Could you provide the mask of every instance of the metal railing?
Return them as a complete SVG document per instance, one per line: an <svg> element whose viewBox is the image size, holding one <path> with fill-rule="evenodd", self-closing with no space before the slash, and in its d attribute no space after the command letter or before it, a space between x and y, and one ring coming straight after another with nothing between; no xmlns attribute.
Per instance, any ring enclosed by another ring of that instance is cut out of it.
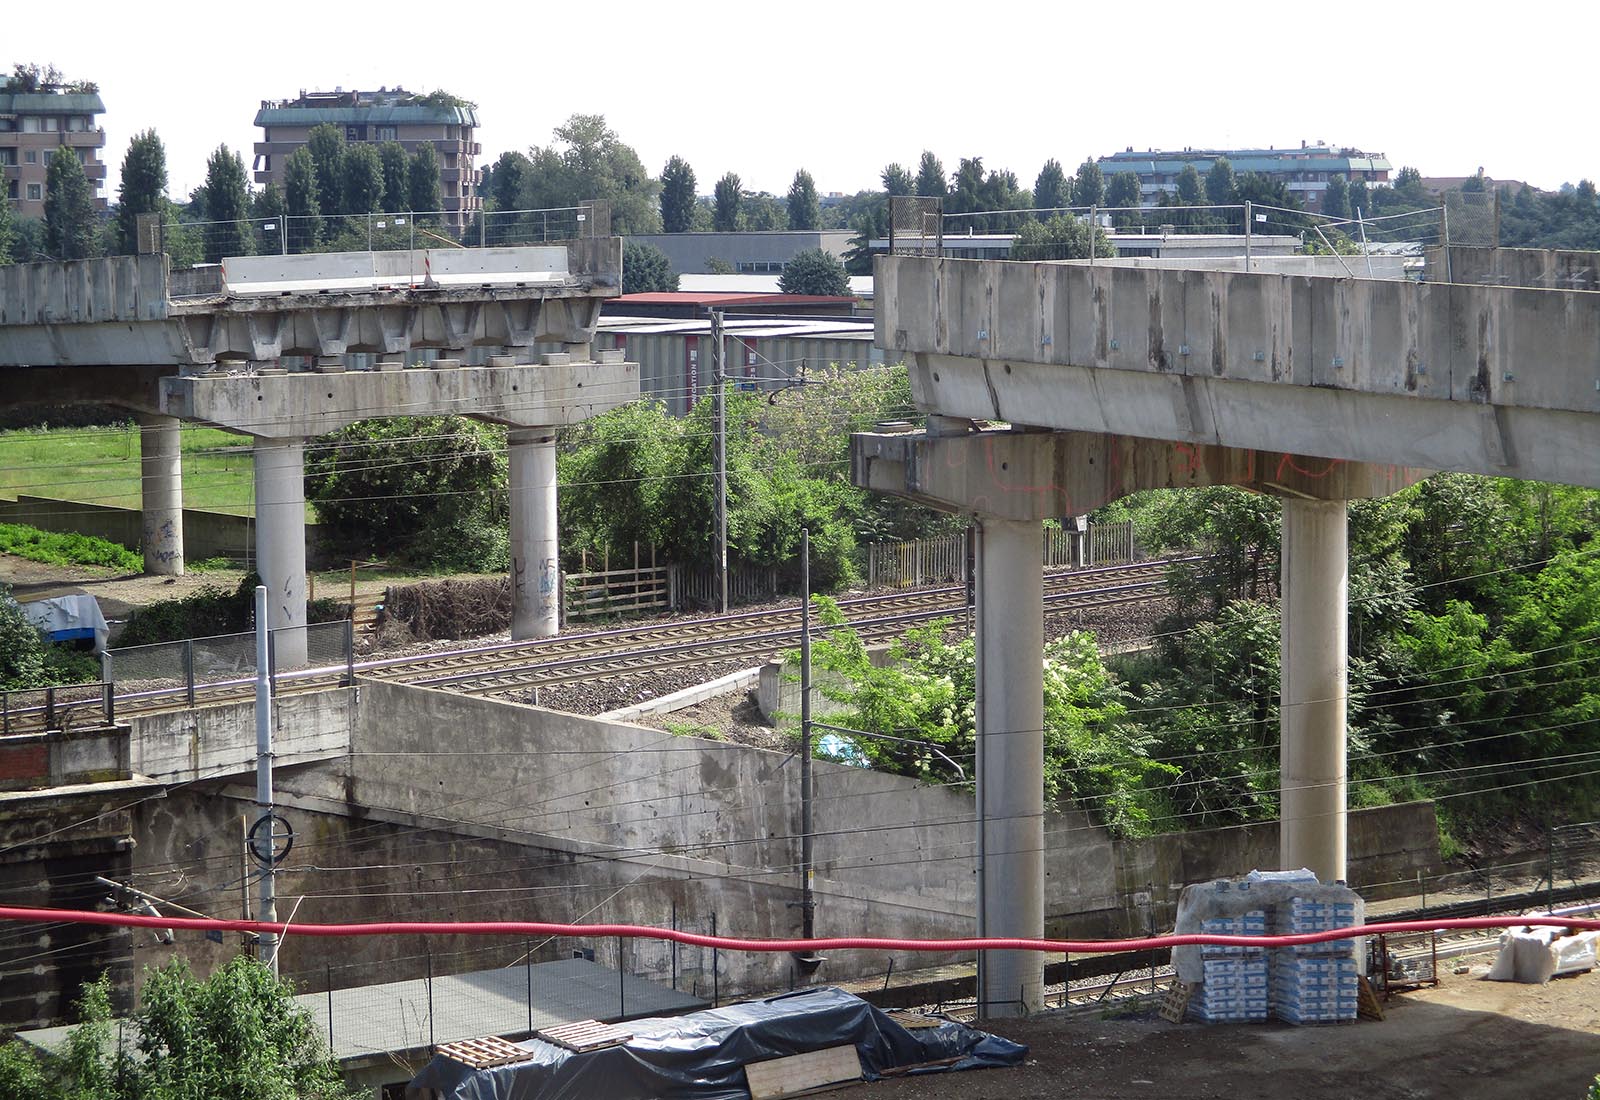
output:
<svg viewBox="0 0 1600 1100"><path fill-rule="evenodd" d="M114 684L99 681L84 684L58 685L0 692L0 734L6 735L57 732L109 726L115 724L115 703Z"/></svg>
<svg viewBox="0 0 1600 1100"><path fill-rule="evenodd" d="M525 210L464 212L459 210L375 212L360 214L301 215L283 214L227 220L163 220L156 247L171 256L174 270L216 263L224 258L252 255L283 255L328 252L394 251L437 248L466 249L549 244L611 235L610 203L599 201L568 207Z"/></svg>
<svg viewBox="0 0 1600 1100"><path fill-rule="evenodd" d="M194 706L199 690L251 686L256 678L255 634L248 632L108 649L102 655L102 677L125 701L182 698L186 705ZM342 684L354 683L354 634L352 621L347 619L295 628L282 628L269 633L269 675L274 693L285 684L342 669ZM278 654L291 648L283 636L304 630L306 660L280 662Z"/></svg>
<svg viewBox="0 0 1600 1100"><path fill-rule="evenodd" d="M867 544L866 549L867 587L907 587L967 580L969 556L965 531L926 539ZM1047 568L1069 568L1133 563L1142 559L1131 520L1107 524L1089 524L1086 532L1077 532L1061 527L1047 527L1042 533L1043 564Z"/></svg>

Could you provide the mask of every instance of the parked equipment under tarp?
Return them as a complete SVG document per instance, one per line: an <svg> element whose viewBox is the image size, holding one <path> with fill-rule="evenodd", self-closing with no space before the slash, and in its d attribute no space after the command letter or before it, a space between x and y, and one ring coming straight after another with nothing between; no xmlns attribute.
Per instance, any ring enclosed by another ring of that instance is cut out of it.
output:
<svg viewBox="0 0 1600 1100"><path fill-rule="evenodd" d="M83 594L60 596L21 604L23 613L53 641L92 640L97 652L104 652L108 634L108 625L94 596Z"/></svg>
<svg viewBox="0 0 1600 1100"><path fill-rule="evenodd" d="M597 1096L615 1100L748 1100L745 1065L845 1045L855 1046L864 1079L874 1080L895 1069L913 1073L1019 1065L1028 1052L1026 1047L951 1021L913 1031L861 999L834 988L818 988L676 1017L642 1019L619 1025L633 1036L623 1044L577 1054L535 1037L514 1045L529 1053L529 1060L479 1070L442 1055L437 1056L407 1085L406 1100L588 1100Z"/></svg>

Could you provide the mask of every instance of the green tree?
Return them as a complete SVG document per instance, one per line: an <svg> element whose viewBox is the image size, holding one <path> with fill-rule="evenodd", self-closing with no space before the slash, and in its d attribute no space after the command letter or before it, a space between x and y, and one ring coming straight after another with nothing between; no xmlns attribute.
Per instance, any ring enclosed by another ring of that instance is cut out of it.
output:
<svg viewBox="0 0 1600 1100"><path fill-rule="evenodd" d="M884 168L880 176L885 194L891 197L912 195L916 193L916 180L906 168L898 163L891 163Z"/></svg>
<svg viewBox="0 0 1600 1100"><path fill-rule="evenodd" d="M921 156L915 186L915 195L922 197L936 197L943 198L946 194L947 190L944 170L940 161L931 151L924 151Z"/></svg>
<svg viewBox="0 0 1600 1100"><path fill-rule="evenodd" d="M1224 206L1236 204L1236 177L1230 161L1225 157L1218 157L1205 175L1205 187L1206 203L1215 206Z"/></svg>
<svg viewBox="0 0 1600 1100"><path fill-rule="evenodd" d="M1117 253L1102 229L1090 226L1086 219L1062 212L1044 222L1031 221L1024 223L1013 239L1010 259L1022 261L1057 260L1088 258L1092 254L1097 257L1111 257Z"/></svg>
<svg viewBox="0 0 1600 1100"><path fill-rule="evenodd" d="M1330 217L1342 219L1350 216L1348 183L1343 175L1335 173L1330 175L1321 205L1321 213Z"/></svg>
<svg viewBox="0 0 1600 1100"><path fill-rule="evenodd" d="M717 232L733 232L741 227L740 210L743 198L742 182L737 174L729 172L719 179L714 190L714 225Z"/></svg>
<svg viewBox="0 0 1600 1100"><path fill-rule="evenodd" d="M226 257L253 254L254 236L248 222L250 202L245 169L240 155L221 144L208 159L206 182L202 188L207 224L203 244L205 261L215 263Z"/></svg>
<svg viewBox="0 0 1600 1100"><path fill-rule="evenodd" d="M812 230L818 228L820 209L817 193L813 178L808 171L802 169L797 171L787 195L788 224L791 229Z"/></svg>
<svg viewBox="0 0 1600 1100"><path fill-rule="evenodd" d="M1204 205L1206 200L1204 186L1197 169L1191 164L1186 166L1180 171L1177 181L1176 195L1179 204L1190 207Z"/></svg>
<svg viewBox="0 0 1600 1100"><path fill-rule="evenodd" d="M321 236L322 226L319 196L320 192L316 164L309 148L302 146L291 153L285 164L285 182L284 193L287 221L287 238L291 251L302 252L313 248Z"/></svg>
<svg viewBox="0 0 1600 1100"><path fill-rule="evenodd" d="M48 683L46 652L47 642L36 626L23 615L21 608L11 597L9 586L0 585L0 691L43 686Z"/></svg>
<svg viewBox="0 0 1600 1100"><path fill-rule="evenodd" d="M779 289L786 294L844 296L849 295L849 278L841 261L823 249L809 249L796 254L787 262L779 279Z"/></svg>
<svg viewBox="0 0 1600 1100"><path fill-rule="evenodd" d="M664 231L668 233L683 233L691 230L697 203L695 173L687 161L675 154L665 165L661 179L661 218Z"/></svg>
<svg viewBox="0 0 1600 1100"><path fill-rule="evenodd" d="M383 169L377 149L370 144L356 143L346 149L342 162L342 211L350 215L361 215L380 210L383 204L385 183Z"/></svg>
<svg viewBox="0 0 1600 1100"><path fill-rule="evenodd" d="M1086 158L1077 170L1072 187L1073 205L1079 207L1090 207L1102 205L1104 199L1104 182L1101 170L1096 162L1091 158Z"/></svg>
<svg viewBox="0 0 1600 1100"><path fill-rule="evenodd" d="M1367 216L1371 216L1372 208L1368 182L1363 178L1357 177L1349 182L1347 186L1347 215L1353 215L1359 212Z"/></svg>
<svg viewBox="0 0 1600 1100"><path fill-rule="evenodd" d="M255 244L253 249L261 255L281 252L287 239L287 229L284 219L286 212L286 203L283 192L275 182L269 182L261 191L255 194L252 203L252 218Z"/></svg>
<svg viewBox="0 0 1600 1100"><path fill-rule="evenodd" d="M458 417L396 417L358 422L316 440L306 448L306 497L317 507L320 529L329 549L343 556L380 553L422 567L468 571L504 569L508 564L506 443L503 430Z"/></svg>
<svg viewBox="0 0 1600 1100"><path fill-rule="evenodd" d="M0 265L14 262L13 246L17 235L15 220L9 201L0 197Z"/></svg>
<svg viewBox="0 0 1600 1100"><path fill-rule="evenodd" d="M409 204L412 211L423 214L436 213L441 210L442 202L438 157L434 145L430 142L420 143L410 156L407 167Z"/></svg>
<svg viewBox="0 0 1600 1100"><path fill-rule="evenodd" d="M1395 193L1408 201L1419 202L1425 201L1427 197L1420 172L1416 167L1404 166L1398 172L1393 185Z"/></svg>
<svg viewBox="0 0 1600 1100"><path fill-rule="evenodd" d="M497 211L517 211L522 200L523 189L527 186L533 167L532 163L525 154L515 151L508 151L501 154L493 166L489 194Z"/></svg>
<svg viewBox="0 0 1600 1100"><path fill-rule="evenodd" d="M46 193L44 206L47 250L57 260L72 260L89 258L94 254L96 230L98 220L93 193L75 149L63 146L51 159L46 175Z"/></svg>
<svg viewBox="0 0 1600 1100"><path fill-rule="evenodd" d="M607 126L604 116L576 114L554 130L554 145L531 149L531 170L523 194L524 207L531 210L575 206L586 200L609 201L612 211L612 231L620 234L651 233L661 229L657 203L659 182L650 176L636 151Z"/></svg>
<svg viewBox="0 0 1600 1100"><path fill-rule="evenodd" d="M1141 187L1137 176L1134 172L1125 171L1114 174L1109 183L1106 194L1106 204L1116 211L1113 215L1114 224L1120 227L1135 225L1140 221L1140 215L1137 211L1141 206Z"/></svg>
<svg viewBox="0 0 1600 1100"><path fill-rule="evenodd" d="M122 163L117 215L118 251L127 255L137 252L137 223L139 215L163 212L168 180L164 145L153 129L135 134Z"/></svg>
<svg viewBox="0 0 1600 1100"><path fill-rule="evenodd" d="M385 212L394 213L405 211L409 206L409 185L408 158L403 146L396 141L386 141L379 145L378 152L383 180L382 208Z"/></svg>
<svg viewBox="0 0 1600 1100"><path fill-rule="evenodd" d="M789 228L787 205L783 200L767 192L750 193L746 192L741 201L741 215L744 228L754 231L767 231L782 230Z"/></svg>
<svg viewBox="0 0 1600 1100"><path fill-rule="evenodd" d="M678 275L673 271L666 255L657 246L625 238L623 252L623 277L622 290L624 294L671 291L678 290Z"/></svg>
<svg viewBox="0 0 1600 1100"><path fill-rule="evenodd" d="M323 217L328 218L343 212L343 184L344 178L343 161L346 150L345 132L334 124L324 123L311 128L306 145L315 167L314 176L317 188L317 209Z"/></svg>
<svg viewBox="0 0 1600 1100"><path fill-rule="evenodd" d="M969 157L960 159L946 198L945 209L947 213L962 214L973 214L984 210L982 190L985 176L981 157ZM982 218L968 218L958 223L965 229L981 230L985 224Z"/></svg>
<svg viewBox="0 0 1600 1100"><path fill-rule="evenodd" d="M1070 189L1061 164L1058 160L1051 158L1045 162L1037 176L1033 189L1033 198L1036 209L1040 211L1051 211L1068 206L1071 201Z"/></svg>

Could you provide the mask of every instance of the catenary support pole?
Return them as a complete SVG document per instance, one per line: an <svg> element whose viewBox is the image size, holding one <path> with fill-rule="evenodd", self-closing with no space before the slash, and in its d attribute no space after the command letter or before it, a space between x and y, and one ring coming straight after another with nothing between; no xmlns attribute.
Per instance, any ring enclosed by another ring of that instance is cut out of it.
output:
<svg viewBox="0 0 1600 1100"><path fill-rule="evenodd" d="M1284 869L1310 868L1324 882L1346 878L1346 747L1348 559L1346 505L1344 501L1285 500L1282 519L1281 738L1281 858Z"/></svg>
<svg viewBox="0 0 1600 1100"><path fill-rule="evenodd" d="M306 628L305 523L303 439L256 439L253 450L257 528L258 572L268 593L266 624L273 632L273 656L278 670L303 666L306 662Z"/></svg>
<svg viewBox="0 0 1600 1100"><path fill-rule="evenodd" d="M512 429L509 434L510 532L513 639L550 637L559 633L560 583L557 507L557 475L555 433L551 428Z"/></svg>
<svg viewBox="0 0 1600 1100"><path fill-rule="evenodd" d="M273 856L273 761L271 699L268 666L268 588L260 584L255 590L256 682L255 711L257 746L257 790L258 822L265 819L266 825L257 830L257 850ZM260 901L259 920L276 922L275 893L275 870L269 861L260 875ZM257 941L258 958L269 966L274 974L278 973L277 933L261 933Z"/></svg>
<svg viewBox="0 0 1600 1100"><path fill-rule="evenodd" d="M723 326L723 313L713 309L710 313L710 327L715 373L715 418L716 452L715 486L716 496L717 558L715 567L720 593L720 609L722 614L728 614L727 488L725 340Z"/></svg>
<svg viewBox="0 0 1600 1100"><path fill-rule="evenodd" d="M985 935L996 937L1035 937L1043 935L1044 836L1043 831L1043 699L1042 542L1039 523L980 518L977 531L977 627L980 652L977 723L978 742L977 779L981 809L981 904ZM1039 1011L1043 996L1043 958L1035 952L991 951L980 954L978 995L980 1016L1007 1016Z"/></svg>
<svg viewBox="0 0 1600 1100"><path fill-rule="evenodd" d="M142 413L137 416L140 435L141 499L142 522L141 537L145 573L178 577L184 574L183 513L181 459L181 422L175 417Z"/></svg>
<svg viewBox="0 0 1600 1100"><path fill-rule="evenodd" d="M802 587L801 628L801 754L800 765L801 807L802 937L810 940L814 935L815 899L813 889L813 870L814 848L811 692L812 686L810 619L809 548L809 530L802 529L801 567Z"/></svg>

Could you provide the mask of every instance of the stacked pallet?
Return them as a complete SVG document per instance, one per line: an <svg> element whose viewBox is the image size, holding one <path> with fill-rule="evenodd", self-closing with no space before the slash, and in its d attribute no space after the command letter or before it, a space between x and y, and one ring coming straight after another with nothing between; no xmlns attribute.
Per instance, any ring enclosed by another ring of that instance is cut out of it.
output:
<svg viewBox="0 0 1600 1100"><path fill-rule="evenodd" d="M1198 991L1190 1000L1190 1010L1196 1018L1206 1022L1265 1020L1269 1012L1269 957L1265 948L1240 945L1205 945L1202 949L1204 979ZM1210 934L1244 936L1264 936L1266 932L1266 914L1264 910L1253 910L1237 916L1209 918L1202 922L1202 931Z"/></svg>
<svg viewBox="0 0 1600 1100"><path fill-rule="evenodd" d="M1292 1023L1330 1022L1356 1019L1359 993L1356 961L1352 956L1353 940L1345 939L1275 949L1272 961L1272 995L1276 1017ZM1355 923L1355 905L1350 902L1319 900L1297 896L1275 908L1274 933L1288 935L1315 933L1349 927Z"/></svg>

